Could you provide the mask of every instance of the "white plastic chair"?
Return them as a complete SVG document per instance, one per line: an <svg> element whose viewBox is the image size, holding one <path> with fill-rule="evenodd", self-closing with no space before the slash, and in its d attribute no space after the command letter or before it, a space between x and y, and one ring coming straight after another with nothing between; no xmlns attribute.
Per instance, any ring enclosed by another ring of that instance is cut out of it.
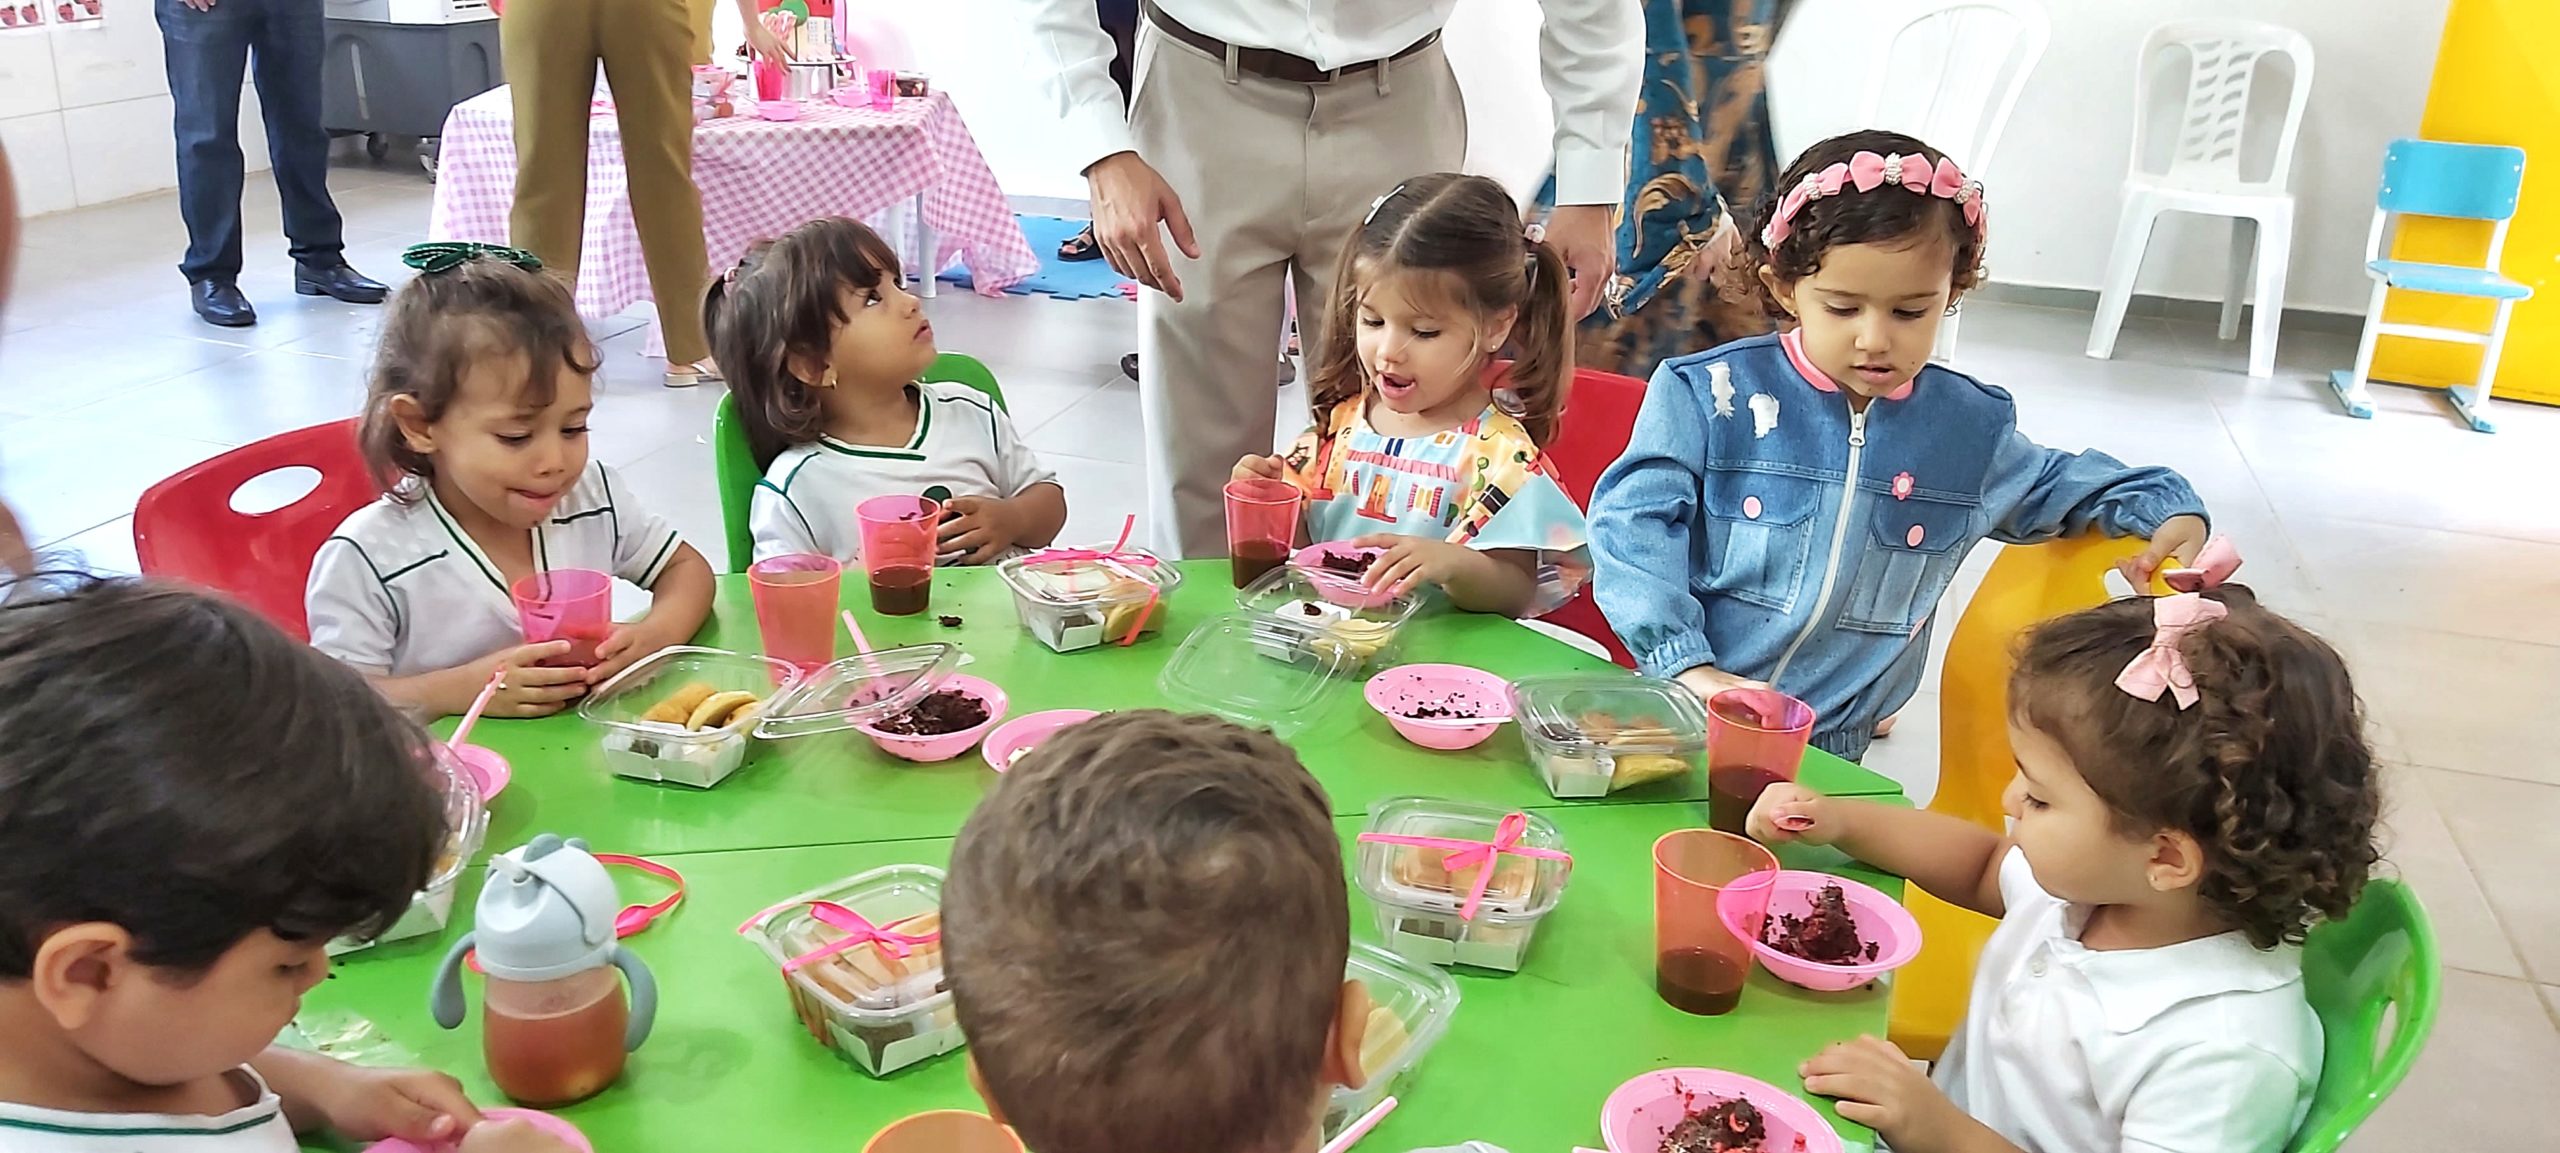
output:
<svg viewBox="0 0 2560 1153"><path fill-rule="evenodd" d="M2157 218L2169 211L2233 217L2228 276L2218 335L2226 341L2235 337L2253 266L2251 239L2254 231L2255 302L2248 367L2250 377L2272 376L2290 248L2295 199L2288 190L2293 156L2313 74L2313 53L2307 38L2285 27L2246 21L2199 20L2165 23L2148 34L2138 59L2134 100L2139 124L2123 189L2124 203L2086 353L2093 358L2110 358ZM2254 80L2264 58L2272 54L2288 57L2293 76L2285 113L2266 177L2252 180L2241 173L2244 135ZM2143 171L2144 141L2151 136L2151 78L2162 55L2182 51L2189 59L2188 82L2170 162L2164 173Z"/></svg>
<svg viewBox="0 0 2560 1153"><path fill-rule="evenodd" d="M1859 116L1859 126L1905 132L1939 148L1975 179L1983 179L2001 134L2048 42L2051 19L2040 0L1921 0L1896 6L1903 22L1884 36L1879 54L1867 69ZM1942 361L1952 356L1961 312L1942 321L1934 355Z"/></svg>

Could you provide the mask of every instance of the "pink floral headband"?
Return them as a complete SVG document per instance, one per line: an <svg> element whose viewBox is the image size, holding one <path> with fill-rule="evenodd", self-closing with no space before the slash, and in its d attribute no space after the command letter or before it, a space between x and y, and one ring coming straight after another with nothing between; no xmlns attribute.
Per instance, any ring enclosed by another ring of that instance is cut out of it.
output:
<svg viewBox="0 0 2560 1153"><path fill-rule="evenodd" d="M1887 185L1901 186L1916 194L1955 201L1961 208L1966 222L1980 238L1984 233L1985 204L1981 183L1967 179L1951 159L1940 158L1933 167L1926 157L1859 151L1849 160L1808 175L1782 197L1762 233L1764 247L1773 249L1791 233L1793 218L1811 201L1854 190L1863 194Z"/></svg>

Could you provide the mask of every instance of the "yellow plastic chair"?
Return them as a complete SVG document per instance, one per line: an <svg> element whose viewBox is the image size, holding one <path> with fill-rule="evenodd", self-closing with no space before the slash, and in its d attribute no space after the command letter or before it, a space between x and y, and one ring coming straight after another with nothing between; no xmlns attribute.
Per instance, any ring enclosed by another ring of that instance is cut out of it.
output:
<svg viewBox="0 0 2560 1153"><path fill-rule="evenodd" d="M2008 738L2006 693L2017 638L2034 623L2106 603L2104 575L2118 561L2147 547L2142 539L2086 536L2004 549L1955 626L1941 676L1941 776L1929 808L1996 829L2003 828L2001 797L2015 770ZM1924 946L1915 959L1896 973L1890 1007L1889 1038L1915 1059L1937 1060L1965 1012L1974 968L1996 921L1937 900L1914 887L1906 901L1921 927Z"/></svg>

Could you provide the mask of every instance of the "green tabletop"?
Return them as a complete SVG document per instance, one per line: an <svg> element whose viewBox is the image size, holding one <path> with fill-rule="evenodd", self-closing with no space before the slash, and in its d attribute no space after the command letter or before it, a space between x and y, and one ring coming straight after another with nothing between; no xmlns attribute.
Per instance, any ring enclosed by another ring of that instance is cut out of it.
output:
<svg viewBox="0 0 2560 1153"><path fill-rule="evenodd" d="M613 778L602 768L597 729L572 714L536 721L484 721L473 737L511 759L515 784L496 802L489 844L511 847L544 830L584 836L600 849L649 855L836 844L953 835L995 777L976 754L926 767L891 759L852 733L759 743L744 768L709 791ZM1227 561L1184 563L1185 585L1168 603L1165 631L1134 646L1053 654L1018 625L1011 595L992 568L949 568L936 575L933 609L921 616L882 618L870 613L865 585L849 579L845 589L875 646L952 641L970 656L969 672L1004 687L1014 714L1057 708L1122 709L1163 705L1157 679L1183 637L1195 626L1235 606ZM1550 796L1529 766L1517 734L1505 731L1472 751L1435 753L1407 743L1361 700L1357 681L1329 689L1327 717L1292 742L1345 816L1362 814L1380 797L1412 794L1453 796L1518 807L1553 808L1704 799L1700 773L1592 801L1560 801ZM1455 612L1441 607L1415 620L1401 639L1400 659L1472 665L1508 677L1614 668L1503 618ZM761 648L746 578L723 576L716 611L697 643L745 652ZM1831 795L1896 795L1900 788L1887 778L1814 749L1800 770L1808 786ZM961 619L956 629L939 624L944 614Z"/></svg>
<svg viewBox="0 0 2560 1153"><path fill-rule="evenodd" d="M1689 1016L1660 1003L1653 990L1650 844L1660 833L1697 824L1694 805L1659 803L1579 806L1549 810L1575 857L1574 877L1517 975L1457 969L1463 997L1446 1037L1397 1090L1403 1104L1362 1146L1381 1153L1481 1139L1520 1153L1598 1145L1598 1110L1611 1088L1647 1069L1687 1065L1726 1067L1795 1091L1795 1064L1829 1042L1885 1028L1887 1004L1882 988L1830 995L1808 993L1757 973L1736 1012L1718 1019ZM684 907L630 943L653 967L663 995L655 1034L633 1057L623 1080L596 1099L562 1110L606 1153L721 1149L854 1148L886 1122L932 1107L981 1107L965 1080L963 1050L877 1081L844 1064L812 1040L795 1019L773 965L734 928L777 899L855 872L889 863L945 864L952 843L939 837L860 844L691 854L664 859L683 870L692 886ZM460 1031L439 1031L427 1017L425 999L433 968L457 929L351 956L308 1000L308 1013L367 1018L383 1038L462 1078L477 1099L496 1100L479 1056L479 982L469 981L473 1014ZM1900 881L1849 865L1832 852L1789 853L1790 866L1831 869L1899 894ZM1354 936L1378 940L1371 910L1354 892ZM479 886L477 871L459 894L458 918L464 921ZM1872 1139L1855 1125L1839 1124L1854 1149ZM1347 853L1362 821L1339 821Z"/></svg>

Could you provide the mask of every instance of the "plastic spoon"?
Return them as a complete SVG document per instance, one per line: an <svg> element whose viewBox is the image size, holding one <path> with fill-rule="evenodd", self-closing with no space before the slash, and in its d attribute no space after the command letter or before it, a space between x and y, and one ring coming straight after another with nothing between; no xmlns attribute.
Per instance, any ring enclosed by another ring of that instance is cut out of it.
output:
<svg viewBox="0 0 2560 1153"><path fill-rule="evenodd" d="M469 732L480 718L495 694L503 688L507 669L502 666L493 675L475 699L447 742L449 747L458 750L465 746Z"/></svg>

